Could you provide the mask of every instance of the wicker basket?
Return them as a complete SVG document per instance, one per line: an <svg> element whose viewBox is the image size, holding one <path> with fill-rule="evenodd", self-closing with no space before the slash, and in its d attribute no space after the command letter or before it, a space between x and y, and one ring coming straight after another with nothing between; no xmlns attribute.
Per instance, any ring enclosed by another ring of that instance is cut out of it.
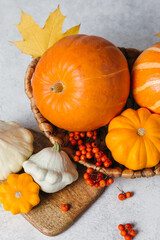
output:
<svg viewBox="0 0 160 240"><path fill-rule="evenodd" d="M35 119L36 119L40 129L47 136L53 145L57 140L61 144L64 149L71 155L73 154L73 150L69 142L68 137L68 131L63 130L58 128L53 125L43 117L38 108L36 107L32 92L32 88L31 83L34 72L39 59L37 58L32 61L29 65L26 72L25 79L25 91L31 103L31 108L33 112ZM110 176L117 177L133 178L144 177L151 177L155 175L160 175L160 163L153 168L140 170L139 171L135 171L125 168L112 159L113 161L113 167L111 168L97 167L92 163L88 161L84 162L85 161L79 161L79 163L87 167L91 167L96 170ZM129 68L131 70L133 64L136 59L141 52L135 49L131 49L119 48L125 56L128 62ZM98 143L101 150L106 151L106 146L104 140L107 133L107 126L98 129ZM126 104L125 109L128 108L138 109L139 106L135 103L131 91ZM107 150L107 153L111 159L112 158L111 154L109 150Z"/></svg>

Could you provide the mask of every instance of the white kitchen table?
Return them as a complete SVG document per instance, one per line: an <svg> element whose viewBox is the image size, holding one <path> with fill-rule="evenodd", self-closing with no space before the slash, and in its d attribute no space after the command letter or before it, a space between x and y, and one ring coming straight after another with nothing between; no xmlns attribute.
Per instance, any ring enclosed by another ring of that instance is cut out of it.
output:
<svg viewBox="0 0 160 240"><path fill-rule="evenodd" d="M131 47L143 50L159 40L155 35L160 31L160 0L100 0L59 0L0 0L0 119L6 121L16 121L20 123L25 127L39 130L30 108L30 104L24 92L24 75L27 67L31 60L31 57L23 54L13 45L8 41L14 41L21 40L20 34L14 25L19 23L21 15L20 9L29 14L42 26L48 16L49 12L55 10L59 4L63 14L67 16L63 26L64 31L70 27L81 23L80 33L100 36L112 41L116 46ZM100 198L79 218L73 226L59 236L54 237L55 240L115 240L122 239L117 228L118 224L128 222L133 223L138 233L135 240L160 240L160 176L148 179L144 178L132 180L123 178L117 179L111 187L107 188ZM4 211L2 205L0 205L0 240L26 240L30 239L39 240L45 240L50 238L40 233L20 215L14 216L10 213ZM117 186L125 191L135 192L133 197L124 201L119 201L117 197L119 193Z"/></svg>

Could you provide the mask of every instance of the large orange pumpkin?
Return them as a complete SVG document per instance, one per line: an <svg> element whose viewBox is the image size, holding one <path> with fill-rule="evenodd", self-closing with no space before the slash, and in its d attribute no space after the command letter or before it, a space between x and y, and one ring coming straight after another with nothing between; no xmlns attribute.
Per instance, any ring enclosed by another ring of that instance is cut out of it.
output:
<svg viewBox="0 0 160 240"><path fill-rule="evenodd" d="M83 35L74 35L63 38L49 49L47 51L41 58L36 68L33 79L33 93L36 104L43 116L53 124L61 128L71 131L87 131L95 129L105 125L116 115L122 110L126 102L129 93L130 81L129 72L127 62L124 56L118 48L108 41L100 37Z"/></svg>
<svg viewBox="0 0 160 240"><path fill-rule="evenodd" d="M146 107L152 111L158 113L160 113L160 43L157 43L144 51L137 59L134 64L132 72L133 90L133 95L137 103L141 106Z"/></svg>

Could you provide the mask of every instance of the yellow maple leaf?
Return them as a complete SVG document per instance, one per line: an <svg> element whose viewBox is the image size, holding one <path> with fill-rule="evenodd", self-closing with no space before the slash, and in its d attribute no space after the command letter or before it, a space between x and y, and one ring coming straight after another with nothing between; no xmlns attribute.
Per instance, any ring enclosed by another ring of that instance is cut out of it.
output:
<svg viewBox="0 0 160 240"><path fill-rule="evenodd" d="M77 34L78 34L80 26L80 25L75 26L71 28L64 33L62 33L62 29L63 23L66 17L62 14L58 6L56 10L53 12L51 12L48 18L45 23L44 27L42 28L38 25L30 15L26 14L21 10L21 20L20 24L16 25L23 38L23 41L10 42L12 43L18 47L23 53L30 55L35 58L38 57L42 56L45 51L49 48L56 42L62 38L66 36Z"/></svg>
<svg viewBox="0 0 160 240"><path fill-rule="evenodd" d="M159 33L154 36L156 36L160 37L160 33Z"/></svg>

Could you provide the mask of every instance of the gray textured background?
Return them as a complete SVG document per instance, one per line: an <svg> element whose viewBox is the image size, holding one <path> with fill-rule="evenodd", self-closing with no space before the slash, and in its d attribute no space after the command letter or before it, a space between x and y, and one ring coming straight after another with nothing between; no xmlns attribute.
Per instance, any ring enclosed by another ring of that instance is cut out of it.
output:
<svg viewBox="0 0 160 240"><path fill-rule="evenodd" d="M30 56L24 55L15 47L9 41L21 40L21 36L15 26L20 20L20 9L22 9L27 13L31 15L42 27L50 11L55 10L59 2L62 13L67 16L63 28L64 31L71 26L81 23L80 33L84 33L92 35L98 35L106 38L118 46L133 47L140 49L144 49L160 40L155 36L160 30L160 0L73 0L64 0L60 1L54 0L0 0L0 103L0 119L8 121L12 120L17 121L27 127L38 129L32 113L30 109L30 105L28 100L24 93L24 88L23 81L26 68L31 60ZM102 196L98 200L71 228L61 235L53 238L56 240L71 240L75 239L80 240L115 240L122 239L117 229L117 225L122 222L131 222L135 224L135 227L139 232L135 239L138 240L160 240L160 229L158 225L160 221L160 209L159 205L160 193L160 177L155 177L150 179L139 179L133 180L117 179L112 187L108 188ZM20 216L13 216L9 213L4 211L0 204L0 240L7 240L50 239L44 236L35 229L25 220ZM134 197L121 203L117 198L118 192L116 185L125 190L135 192Z"/></svg>

